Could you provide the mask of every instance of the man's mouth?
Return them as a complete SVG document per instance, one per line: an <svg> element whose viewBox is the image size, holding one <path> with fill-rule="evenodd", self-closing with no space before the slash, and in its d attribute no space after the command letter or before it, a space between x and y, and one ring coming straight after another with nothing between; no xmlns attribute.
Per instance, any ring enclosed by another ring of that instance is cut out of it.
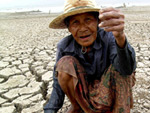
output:
<svg viewBox="0 0 150 113"><path fill-rule="evenodd" d="M83 39L89 37L91 35L86 35L85 36L81 36L79 37Z"/></svg>

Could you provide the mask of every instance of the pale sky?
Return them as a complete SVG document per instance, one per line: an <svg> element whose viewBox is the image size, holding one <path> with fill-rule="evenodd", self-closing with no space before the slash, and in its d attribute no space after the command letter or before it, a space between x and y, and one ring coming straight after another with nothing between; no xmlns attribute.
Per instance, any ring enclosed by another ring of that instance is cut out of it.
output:
<svg viewBox="0 0 150 113"><path fill-rule="evenodd" d="M30 6L28 7L35 6L51 6L49 7L58 6L63 6L64 2L64 0L0 0L0 8L7 8L14 7L12 8L17 7L26 7ZM131 5L131 4L135 4L138 5L136 4L145 5L150 5L150 0L96 0L96 1L99 6L108 5L108 4L112 5L121 4L125 3Z"/></svg>

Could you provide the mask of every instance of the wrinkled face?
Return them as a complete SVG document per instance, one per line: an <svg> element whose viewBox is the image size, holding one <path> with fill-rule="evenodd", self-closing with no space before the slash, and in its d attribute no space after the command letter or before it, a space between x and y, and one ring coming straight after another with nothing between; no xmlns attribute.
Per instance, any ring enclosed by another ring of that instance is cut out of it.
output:
<svg viewBox="0 0 150 113"><path fill-rule="evenodd" d="M71 33L76 41L78 41L76 42L82 46L87 47L93 44L93 43L96 39L97 35L97 28L98 22L96 18L95 18L93 14L89 13L82 13L84 14L80 14L70 17L69 21L69 25L68 28Z"/></svg>

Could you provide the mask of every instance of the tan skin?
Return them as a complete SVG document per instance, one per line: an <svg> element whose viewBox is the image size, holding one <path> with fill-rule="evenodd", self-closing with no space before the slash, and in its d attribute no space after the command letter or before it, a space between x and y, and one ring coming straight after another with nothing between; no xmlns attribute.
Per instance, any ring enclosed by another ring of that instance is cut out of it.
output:
<svg viewBox="0 0 150 113"><path fill-rule="evenodd" d="M99 24L99 27L105 28L103 29L108 32L110 32L110 30L113 34L117 43L120 48L124 48L125 44L124 24L124 16L119 10L112 8L107 8L105 9L99 11L100 16L99 14L100 24L95 17L91 14L90 13L86 13L75 15L70 18L68 30L70 31L74 38L77 42L79 44L82 46L87 47L89 51L90 49L90 47L96 39L97 35L97 25ZM75 99L75 94L73 86L73 77L70 75L64 72L58 72L58 81L62 89L65 93L69 99L72 105L70 109L66 112L69 113L80 113L81 111L81 109L78 103Z"/></svg>
<svg viewBox="0 0 150 113"><path fill-rule="evenodd" d="M84 14L80 14L70 17L69 27L68 28L71 33L76 41L78 41L76 42L82 46L87 47L91 46L96 39L97 35L97 28L98 22L97 20L92 14L88 13L82 13Z"/></svg>
<svg viewBox="0 0 150 113"><path fill-rule="evenodd" d="M124 14L122 14L119 10L112 8L107 8L99 11L100 15L99 16L100 22L99 27L103 27L105 31L110 32L110 30L113 34L117 43L120 48L124 48L125 44L125 40L124 27L124 22L125 24L124 18L125 18Z"/></svg>

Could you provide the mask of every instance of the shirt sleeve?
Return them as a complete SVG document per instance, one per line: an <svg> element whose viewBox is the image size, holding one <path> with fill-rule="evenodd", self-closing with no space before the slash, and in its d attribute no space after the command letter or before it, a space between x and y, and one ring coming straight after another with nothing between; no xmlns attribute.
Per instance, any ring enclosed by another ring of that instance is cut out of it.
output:
<svg viewBox="0 0 150 113"><path fill-rule="evenodd" d="M135 51L134 50L130 44L128 42L126 37L125 47L123 48L119 48L117 44L113 35L111 35L112 37L112 39L110 43L110 58L112 61L112 63L116 70L122 74L120 75L130 75L135 71L136 67Z"/></svg>
<svg viewBox="0 0 150 113"><path fill-rule="evenodd" d="M44 107L44 113L55 113L62 107L64 100L65 95L61 88L59 84L56 75L55 77L56 71L55 73L56 65L56 64L55 64L53 72L53 89L51 95L51 96L48 102ZM57 62L62 56L59 48L57 47L56 62L57 63Z"/></svg>

